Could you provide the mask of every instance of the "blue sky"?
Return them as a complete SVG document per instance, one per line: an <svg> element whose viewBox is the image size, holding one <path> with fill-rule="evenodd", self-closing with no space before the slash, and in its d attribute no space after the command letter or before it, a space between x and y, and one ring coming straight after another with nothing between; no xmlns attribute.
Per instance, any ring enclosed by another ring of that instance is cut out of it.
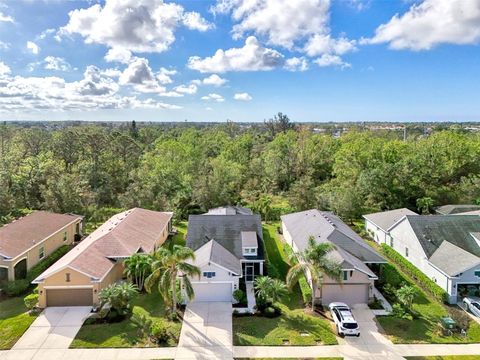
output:
<svg viewBox="0 0 480 360"><path fill-rule="evenodd" d="M0 120L63 120L216 121L262 121L280 110L295 121L480 121L480 0L375 1L371 0L246 0L190 1L135 0L79 1L41 0L0 1Z"/></svg>

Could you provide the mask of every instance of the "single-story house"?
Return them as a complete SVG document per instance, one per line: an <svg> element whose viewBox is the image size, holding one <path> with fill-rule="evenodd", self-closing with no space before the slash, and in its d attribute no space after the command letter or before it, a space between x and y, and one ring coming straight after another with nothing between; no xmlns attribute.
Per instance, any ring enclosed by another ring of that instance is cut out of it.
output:
<svg viewBox="0 0 480 360"><path fill-rule="evenodd" d="M373 240L381 244L386 243L390 244L391 239L390 238L388 231L393 225L399 221L406 215L418 215L418 214L406 208L398 209L387 211L368 214L362 216L365 220L365 228L368 233L372 236Z"/></svg>
<svg viewBox="0 0 480 360"><path fill-rule="evenodd" d="M480 209L480 205L465 204L462 204L458 205L445 205L435 208L435 212L440 215L451 215L458 214L475 211L479 211Z"/></svg>
<svg viewBox="0 0 480 360"><path fill-rule="evenodd" d="M0 228L0 281L24 279L28 270L61 246L71 244L74 242L76 234L81 234L83 217L78 215L64 214L60 214L44 211L36 211L1 227Z"/></svg>
<svg viewBox="0 0 480 360"><path fill-rule="evenodd" d="M332 243L336 249L330 254L331 258L341 263L343 273L341 282L325 277L322 287L317 290L316 298L323 304L327 305L332 302L344 302L351 305L369 302L373 297L374 282L378 277L366 264L375 264L386 263L385 259L373 249L354 231L338 217L332 213L314 209L281 216L284 241L289 245L295 253L304 251L308 246L309 237L313 237L317 243ZM311 286L310 274L306 274L308 280Z"/></svg>
<svg viewBox="0 0 480 360"><path fill-rule="evenodd" d="M249 283L254 281L255 277L264 274L264 250L262 228L260 215L246 214L230 214L226 211L219 211L224 215L193 215L189 216L186 245L195 251L195 260L191 263L200 268L202 276L190 278L195 294L195 301L199 302L222 301L233 301L232 293L240 287L240 280Z"/></svg>
<svg viewBox="0 0 480 360"><path fill-rule="evenodd" d="M90 306L99 304L99 292L104 288L124 278L124 268L123 261L135 253L151 253L163 244L171 232L172 212L159 212L138 208L134 208L115 215L97 229L84 240L34 280L33 283L38 284L39 296L39 306L43 308L49 306Z"/></svg>
<svg viewBox="0 0 480 360"><path fill-rule="evenodd" d="M480 217L476 215L463 215L432 215L427 216L415 215L406 215L388 230L392 241L388 244L446 291L449 295L449 303L456 303L463 292L462 288L473 288L480 289Z"/></svg>

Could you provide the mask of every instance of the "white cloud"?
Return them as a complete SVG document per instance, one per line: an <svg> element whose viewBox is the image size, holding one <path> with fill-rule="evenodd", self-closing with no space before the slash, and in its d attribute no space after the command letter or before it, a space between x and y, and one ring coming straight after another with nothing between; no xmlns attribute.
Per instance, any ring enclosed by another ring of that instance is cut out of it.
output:
<svg viewBox="0 0 480 360"><path fill-rule="evenodd" d="M291 49L297 41L307 38L315 34L327 32L329 19L330 0L218 0L216 5L212 9L213 13L231 14L233 20L239 23L234 25L232 30L234 38L242 37L247 33L253 32L255 35L266 38L268 44L280 46Z"/></svg>
<svg viewBox="0 0 480 360"><path fill-rule="evenodd" d="M2 12L0 10L0 22L9 22L13 23L14 21L13 17L6 15Z"/></svg>
<svg viewBox="0 0 480 360"><path fill-rule="evenodd" d="M184 14L183 19L183 24L188 28L192 30L197 30L203 32L204 32L213 28L214 28L214 24L210 23L203 18L202 18L200 14L196 12L188 12Z"/></svg>
<svg viewBox="0 0 480 360"><path fill-rule="evenodd" d="M64 58L51 56L47 56L44 60L45 65L44 66L45 69L60 71L69 71L71 68L71 66Z"/></svg>
<svg viewBox="0 0 480 360"><path fill-rule="evenodd" d="M193 13L185 13L183 6L175 3L165 3L161 0L126 0L120 1L106 0L104 6L97 4L85 9L75 9L69 13L69 22L59 30L59 35L79 34L84 38L86 43L96 43L105 45L111 48L122 48L134 52L165 52L175 40L175 30L186 21L190 27L197 29L208 22Z"/></svg>
<svg viewBox="0 0 480 360"><path fill-rule="evenodd" d="M162 93L166 91L165 87L160 85L155 77L147 59L143 58L137 58L132 61L119 77L119 83L122 85L132 85L134 89L140 92L147 93Z"/></svg>
<svg viewBox="0 0 480 360"><path fill-rule="evenodd" d="M56 31L56 29L52 28L48 28L40 33L37 37L37 39L43 40L44 39L48 36L55 33Z"/></svg>
<svg viewBox="0 0 480 360"><path fill-rule="evenodd" d="M233 48L226 50L219 49L213 56L202 59L197 56L190 57L188 61L188 67L192 69L197 70L203 73L223 73L229 71L251 71L270 70L282 66L284 61L283 55L273 49L262 47L255 37L251 36L246 39L244 47L240 48Z"/></svg>
<svg viewBox="0 0 480 360"><path fill-rule="evenodd" d="M191 84L189 85L181 85L174 88L175 91L179 93L186 94L194 94L196 93L198 89L196 85L195 84Z"/></svg>
<svg viewBox="0 0 480 360"><path fill-rule="evenodd" d="M163 67L162 67L158 73L156 75L157 80L162 84L169 84L173 83L173 81L171 77L172 76L177 74L177 71L173 69L167 69Z"/></svg>
<svg viewBox="0 0 480 360"><path fill-rule="evenodd" d="M36 55L37 54L39 53L40 49L38 45L31 41L27 41L26 46L26 47L31 53Z"/></svg>
<svg viewBox="0 0 480 360"><path fill-rule="evenodd" d="M1 41L0 42L0 50L8 50L10 47L10 43L5 42Z"/></svg>
<svg viewBox="0 0 480 360"><path fill-rule="evenodd" d="M110 48L104 58L106 62L118 62L127 64L131 59L132 55L130 51L123 48Z"/></svg>
<svg viewBox="0 0 480 360"><path fill-rule="evenodd" d="M106 68L108 69L101 70L101 74L108 77L113 78L119 78L123 72L116 68Z"/></svg>
<svg viewBox="0 0 480 360"><path fill-rule="evenodd" d="M304 48L305 53L311 57L326 54L344 55L346 53L356 50L355 42L354 40L350 40L344 37L341 37L337 39L332 38L330 35L322 35L316 34L308 40Z"/></svg>
<svg viewBox="0 0 480 360"><path fill-rule="evenodd" d="M234 94L234 99L240 101L248 101L252 100L252 96L245 92L243 93L238 93Z"/></svg>
<svg viewBox="0 0 480 360"><path fill-rule="evenodd" d="M11 71L10 67L4 63L5 62L0 61L0 76L5 75L10 73Z"/></svg>
<svg viewBox="0 0 480 360"><path fill-rule="evenodd" d="M341 57L337 55L327 54L323 54L322 56L314 60L314 63L321 67L336 66L338 66L342 68L342 69L351 67L351 64L344 62Z"/></svg>
<svg viewBox="0 0 480 360"><path fill-rule="evenodd" d="M205 110L209 111L213 111L213 108L209 107L206 107Z"/></svg>
<svg viewBox="0 0 480 360"><path fill-rule="evenodd" d="M293 57L286 60L284 68L289 71L295 72L296 71L304 71L308 70L309 66L308 61L305 57Z"/></svg>
<svg viewBox="0 0 480 360"><path fill-rule="evenodd" d="M425 0L419 4L413 4L405 14L393 16L389 22L378 27L373 38L363 40L362 43L371 44L388 43L391 49L428 50L440 44L475 44L480 42L480 0L462 0L458 1L448 0Z"/></svg>
<svg viewBox="0 0 480 360"><path fill-rule="evenodd" d="M211 101L222 102L226 100L220 95L215 93L211 93L206 96L201 97L202 100L207 101Z"/></svg>
<svg viewBox="0 0 480 360"><path fill-rule="evenodd" d="M218 87L223 85L227 83L229 81L226 79L221 77L216 74L213 74L203 79L202 82L205 85L210 85Z"/></svg>

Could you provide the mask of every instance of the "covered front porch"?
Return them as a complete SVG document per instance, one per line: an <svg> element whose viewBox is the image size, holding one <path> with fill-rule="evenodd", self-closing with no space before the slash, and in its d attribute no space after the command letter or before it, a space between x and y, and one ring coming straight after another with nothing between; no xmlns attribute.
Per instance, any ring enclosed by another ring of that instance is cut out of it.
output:
<svg viewBox="0 0 480 360"><path fill-rule="evenodd" d="M264 261L262 260L243 260L242 263L242 272L243 278L246 283L250 283L254 282L255 278L259 276L263 276L264 274Z"/></svg>

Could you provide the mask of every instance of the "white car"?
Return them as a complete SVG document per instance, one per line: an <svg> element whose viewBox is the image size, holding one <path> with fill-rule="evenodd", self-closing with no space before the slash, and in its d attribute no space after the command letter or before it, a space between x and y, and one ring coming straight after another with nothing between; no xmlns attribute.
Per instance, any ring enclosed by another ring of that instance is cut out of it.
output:
<svg viewBox="0 0 480 360"><path fill-rule="evenodd" d="M466 298L463 299L463 302L467 309L468 310L474 315L478 317L480 317L480 300L466 297Z"/></svg>
<svg viewBox="0 0 480 360"><path fill-rule="evenodd" d="M329 303L329 308L330 310L337 329L337 333L341 336L360 336L360 329L349 307L344 303L339 302Z"/></svg>

